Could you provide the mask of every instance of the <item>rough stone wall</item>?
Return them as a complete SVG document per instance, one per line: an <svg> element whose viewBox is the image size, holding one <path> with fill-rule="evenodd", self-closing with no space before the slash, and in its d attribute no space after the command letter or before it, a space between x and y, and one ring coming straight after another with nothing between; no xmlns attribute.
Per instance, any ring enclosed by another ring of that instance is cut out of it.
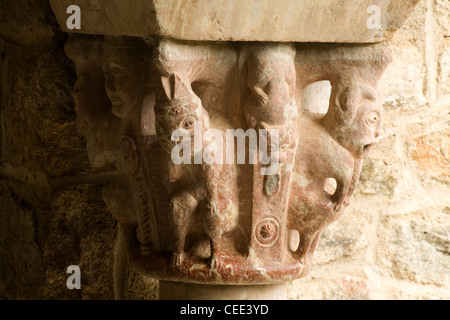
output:
<svg viewBox="0 0 450 320"><path fill-rule="evenodd" d="M366 160L353 201L344 215L324 232L315 253L311 272L306 278L294 281L289 287L288 297L292 299L450 299L450 84L450 2L443 0L423 0L418 5L413 14L390 42L394 53L394 60L386 70L381 80L381 87L384 97L383 139L371 151L370 157Z"/></svg>
<svg viewBox="0 0 450 320"><path fill-rule="evenodd" d="M76 131L72 88L76 78L71 60L65 56L63 46L67 36L60 32L47 0L1 0L0 5L0 68L1 124L0 203L0 299L114 299L112 275L113 251L116 235L116 222L106 209L102 197L102 185L111 179L110 168L95 170L90 168L83 136ZM132 299L155 299L156 291L156 280L146 280L130 271L128 297ZM69 290L66 286L67 277L66 270L69 265L78 265L81 269L82 290Z"/></svg>
<svg viewBox="0 0 450 320"><path fill-rule="evenodd" d="M102 198L102 186L112 178L111 167L93 171L89 164L83 137L76 131L74 107L71 94L75 76L72 64L62 51L66 35L59 30L47 0L1 0L0 5L0 95L1 102L0 177L0 299L113 299L112 271L116 224L105 208ZM353 202L343 217L325 231L319 243L310 275L289 285L288 298L293 299L450 299L450 180L449 176L450 40L449 3L445 0L422 0L413 15L391 41L396 57L381 80L385 101L384 138L367 159ZM157 282L129 271L128 299L155 299L157 295ZM82 290L68 290L66 286L66 267L74 264L80 266L82 273Z"/></svg>

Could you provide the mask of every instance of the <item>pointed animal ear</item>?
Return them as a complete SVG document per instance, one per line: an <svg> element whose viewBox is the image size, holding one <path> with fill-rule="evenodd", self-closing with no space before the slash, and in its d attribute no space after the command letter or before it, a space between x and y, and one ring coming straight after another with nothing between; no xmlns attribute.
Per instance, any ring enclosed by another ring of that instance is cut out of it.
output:
<svg viewBox="0 0 450 320"><path fill-rule="evenodd" d="M164 91L168 100L172 100L173 96L174 79L173 75L168 75L170 76L161 76L161 80Z"/></svg>
<svg viewBox="0 0 450 320"><path fill-rule="evenodd" d="M378 92L377 91L374 87L367 85L361 89L362 98L373 101L376 101L378 96Z"/></svg>
<svg viewBox="0 0 450 320"><path fill-rule="evenodd" d="M183 81L176 73L174 76L174 88L173 97L174 99L178 99L191 95L191 91L192 91L188 86L185 81Z"/></svg>
<svg viewBox="0 0 450 320"><path fill-rule="evenodd" d="M344 123L353 119L356 113L359 103L361 99L361 93L358 87L352 83L348 85L344 85L337 90L335 100L335 110L334 110L336 118L340 123Z"/></svg>

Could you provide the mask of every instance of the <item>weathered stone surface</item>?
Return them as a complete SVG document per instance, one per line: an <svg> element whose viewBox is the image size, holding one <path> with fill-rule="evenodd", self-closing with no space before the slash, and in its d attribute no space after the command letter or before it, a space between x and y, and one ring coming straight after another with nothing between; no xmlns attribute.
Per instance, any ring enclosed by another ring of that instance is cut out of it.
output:
<svg viewBox="0 0 450 320"><path fill-rule="evenodd" d="M380 12L380 27L371 29L366 26L372 13L368 8L375 3L371 1L348 1L344 3L336 0L330 1L322 1L306 0L302 1L288 0L278 1L276 5L270 0L256 1L212 1L202 0L193 2L185 0L172 0L134 1L132 6L128 1L112 0L103 2L88 0L51 0L51 4L62 30L89 34L120 35L147 37L157 35L186 40L231 41L268 41L370 43L386 40L400 27L412 12L417 0L387 1L389 0L376 1ZM68 16L66 9L71 5L78 5L82 13L81 30L68 30L66 24Z"/></svg>
<svg viewBox="0 0 450 320"><path fill-rule="evenodd" d="M422 181L428 180L432 179L444 185L448 185L450 182L450 178L447 173L450 172L450 134L447 129L442 131L438 131L418 137L416 137L408 143L409 147L409 155L414 162Z"/></svg>
<svg viewBox="0 0 450 320"><path fill-rule="evenodd" d="M21 0L3 0L0 4L0 37L15 43L29 47L33 47L34 50L38 48L41 49L50 42L55 35L52 24L56 22L54 17L51 13L51 9L48 4L48 0L37 0L32 2Z"/></svg>
<svg viewBox="0 0 450 320"><path fill-rule="evenodd" d="M450 10L450 4L448 1L442 0L437 0L434 5L435 5L436 20L437 24L442 30L442 36L446 36L450 35L450 29L448 13Z"/></svg>
<svg viewBox="0 0 450 320"><path fill-rule="evenodd" d="M391 276L401 279L407 279L415 282L427 284L433 284L450 288L450 275L448 271L450 268L450 231L450 211L448 207L444 208L432 208L415 212L407 215L390 215L382 218L380 228L378 232L380 241L380 245L377 250L377 258L380 264L386 267L386 271Z"/></svg>
<svg viewBox="0 0 450 320"><path fill-rule="evenodd" d="M437 83L439 94L450 94L450 50L447 49L450 47L450 20L449 16L450 8L450 2L443 0L436 0L434 11L435 9L436 24L434 32L437 47L435 53L437 61L437 70L438 74Z"/></svg>
<svg viewBox="0 0 450 320"><path fill-rule="evenodd" d="M1 299L112 299L112 270L116 229L114 221L106 210L99 188L82 186L87 183L101 184L111 180L107 175L89 175L96 170L90 169L84 138L77 133L75 122L76 113L73 109L72 86L75 81L72 62L64 55L63 44L66 38L58 29L48 1L2 1L0 5L0 81L1 103L1 157L0 174L1 182L0 217L1 221L0 262L1 268L0 293ZM131 270L127 285L129 299L153 299L157 297L156 282L144 279ZM66 282L68 275L65 271L68 265L82 263L82 291L67 289ZM69 187L78 183L81 187Z"/></svg>
<svg viewBox="0 0 450 320"><path fill-rule="evenodd" d="M19 200L12 195L8 187L4 182L0 181L0 286L0 299L24 299L41 298L45 296L41 290L45 282L45 271L35 229L34 213L30 210L22 206Z"/></svg>
<svg viewBox="0 0 450 320"><path fill-rule="evenodd" d="M426 98L424 95L425 70L423 68L423 64L422 55L419 48L413 45L405 44L404 46L398 47L393 47L395 58L392 64L383 75L381 83L381 88L384 95L384 106L387 111L399 109L403 109L401 111L414 109L419 106L426 104ZM423 81L418 81L419 78Z"/></svg>
<svg viewBox="0 0 450 320"><path fill-rule="evenodd" d="M130 300L159 300L159 280L152 278L143 276L130 268L128 271L126 287L126 294L123 298Z"/></svg>
<svg viewBox="0 0 450 320"><path fill-rule="evenodd" d="M192 284L161 281L160 284L159 299L162 300L286 300L286 284L246 286L244 291L241 286L213 285L207 286L199 284Z"/></svg>
<svg viewBox="0 0 450 320"><path fill-rule="evenodd" d="M442 49L439 54L438 57L439 75L437 80L439 89L441 95L449 95L450 91L450 51L446 49L450 47L450 35L448 35L442 38Z"/></svg>
<svg viewBox="0 0 450 320"><path fill-rule="evenodd" d="M395 33L391 42L393 43L392 48L395 59L386 69L382 76L380 87L384 97L384 106L387 112L391 110L397 110L402 111L414 109L427 103L426 90L426 79L427 75L424 58L426 42L426 32L425 28L427 8L426 1L420 1L415 9L413 14L406 22L402 28Z"/></svg>
<svg viewBox="0 0 450 320"><path fill-rule="evenodd" d="M14 83L14 86L3 86L3 107L2 118L4 134L1 157L2 163L17 167L25 167L32 171L40 172L54 179L76 172L89 171L90 169L85 152L84 141L77 133L73 122L75 115L71 101L71 87L74 75L70 67L69 62L61 48L57 49L50 48L48 51L28 57L29 52L18 47L8 46L8 60L3 70L5 83ZM63 161L59 158L61 154L72 155Z"/></svg>
<svg viewBox="0 0 450 320"><path fill-rule="evenodd" d="M72 298L77 295L84 299L113 299L113 285L111 276L113 263L113 248L115 241L115 222L101 204L101 188L92 186L79 186L62 190L54 195L50 229L50 233L44 246L44 256L47 263L47 277L53 281L49 289L53 299L59 299L63 297ZM78 265L82 272L82 291L76 290L67 290L65 283L67 279L66 268L70 265ZM97 256L103 256L107 259L98 260Z"/></svg>
<svg viewBox="0 0 450 320"><path fill-rule="evenodd" d="M449 174L448 176L450 162L449 147L450 138L448 132L450 125L448 118L448 113L450 110L450 100L445 97L441 100L438 100L432 108L426 107L421 109L425 114L419 117L411 117L412 122L405 128L405 134L408 138L404 146L406 158L419 182L426 188L435 192L449 192Z"/></svg>
<svg viewBox="0 0 450 320"><path fill-rule="evenodd" d="M347 274L339 272L334 272L331 274L318 278L310 277L300 280L296 280L288 289L288 298L296 300L366 300L371 299L370 292L370 283L367 277L364 273L352 274ZM311 286L312 282L316 285Z"/></svg>
<svg viewBox="0 0 450 320"><path fill-rule="evenodd" d="M394 135L381 140L371 151L371 155L365 160L359 182L356 191L365 194L370 194L380 196L378 197L385 196L389 198L393 198L399 185L403 184L402 167L402 161L395 153L397 137Z"/></svg>
<svg viewBox="0 0 450 320"><path fill-rule="evenodd" d="M368 230L371 226L371 219L370 215L361 213L350 206L344 215L337 221L326 229L321 236L316 251L313 261L313 264L318 266L327 264L331 262L346 259L354 259L367 248L368 242Z"/></svg>

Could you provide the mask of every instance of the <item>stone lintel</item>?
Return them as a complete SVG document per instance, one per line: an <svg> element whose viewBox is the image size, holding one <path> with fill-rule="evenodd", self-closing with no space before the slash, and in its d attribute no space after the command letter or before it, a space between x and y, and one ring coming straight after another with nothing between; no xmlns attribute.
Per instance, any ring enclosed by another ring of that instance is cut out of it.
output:
<svg viewBox="0 0 450 320"><path fill-rule="evenodd" d="M252 41L350 43L373 43L385 41L401 26L411 14L418 0L354 0L350 1L330 0L284 0L275 2L271 0L229 0L225 1L215 0L200 0L196 1L184 0L137 0L133 1L113 0L49 0L62 30L67 32L104 35L146 37L161 36L183 40L206 41ZM69 30L66 23L71 13L67 13L67 8L71 5L79 6L81 13L81 29ZM379 9L379 27L369 27L371 16L378 13Z"/></svg>

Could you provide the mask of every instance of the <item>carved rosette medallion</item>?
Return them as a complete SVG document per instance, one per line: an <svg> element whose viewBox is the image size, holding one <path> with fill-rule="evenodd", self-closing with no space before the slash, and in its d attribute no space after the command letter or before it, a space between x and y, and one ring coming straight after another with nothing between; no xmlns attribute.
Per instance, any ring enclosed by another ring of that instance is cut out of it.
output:
<svg viewBox="0 0 450 320"><path fill-rule="evenodd" d="M279 228L280 229L278 221L274 218L270 217L265 218L261 219L255 224L254 232L254 236L256 240L260 245L268 247L272 246L277 240L280 234Z"/></svg>

